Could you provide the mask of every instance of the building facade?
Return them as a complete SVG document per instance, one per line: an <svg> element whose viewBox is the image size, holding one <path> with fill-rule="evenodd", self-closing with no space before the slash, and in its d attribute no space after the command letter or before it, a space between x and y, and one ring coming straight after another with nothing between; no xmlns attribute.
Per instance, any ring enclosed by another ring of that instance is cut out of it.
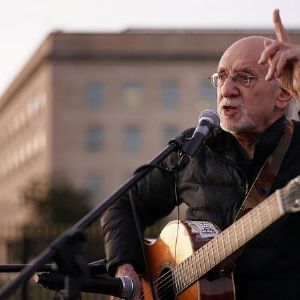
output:
<svg viewBox="0 0 300 300"><path fill-rule="evenodd" d="M21 224L32 217L23 202L22 191L31 181L46 176L64 176L77 187L90 190L94 196L94 204L101 202L106 196L110 194L139 166L147 162L165 147L170 139L186 128L195 126L200 112L207 108L215 108L215 91L210 83L209 76L216 71L218 61L222 53L233 41L254 33L249 31L129 31L119 33L73 33L55 32L50 34L36 51L0 99L0 188L1 222ZM300 43L300 31L295 31L290 33L293 41ZM269 32L254 32L260 34Z"/></svg>

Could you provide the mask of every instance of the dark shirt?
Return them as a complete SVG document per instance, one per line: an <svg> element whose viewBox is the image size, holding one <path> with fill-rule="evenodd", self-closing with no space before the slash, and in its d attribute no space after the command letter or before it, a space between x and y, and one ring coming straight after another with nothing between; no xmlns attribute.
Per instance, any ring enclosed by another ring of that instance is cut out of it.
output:
<svg viewBox="0 0 300 300"><path fill-rule="evenodd" d="M240 156L239 165L242 169L246 175L249 187L252 186L253 183L263 165L265 161L272 152L277 145L283 133L285 126L285 118L281 118L265 131L255 146L254 154L253 159L249 159L247 155L242 148L238 145L240 149Z"/></svg>

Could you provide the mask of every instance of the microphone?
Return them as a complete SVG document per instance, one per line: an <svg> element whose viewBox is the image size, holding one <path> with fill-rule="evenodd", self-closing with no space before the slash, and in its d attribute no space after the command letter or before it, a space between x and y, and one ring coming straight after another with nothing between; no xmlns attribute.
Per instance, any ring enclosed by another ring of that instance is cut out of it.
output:
<svg viewBox="0 0 300 300"><path fill-rule="evenodd" d="M124 299L128 299L132 296L135 291L135 283L133 279L128 276L117 278L95 277L82 278L81 282L81 290L82 292L103 294L115 296ZM46 288L53 290L60 290L64 289L65 284L64 280L65 278L63 274L57 273L45 273L35 274L34 279L35 283L39 284Z"/></svg>
<svg viewBox="0 0 300 300"><path fill-rule="evenodd" d="M220 122L219 116L216 111L211 109L208 109L201 112L198 120L198 124L192 136L182 148L182 155L179 161L177 166L179 170L183 169L187 164L197 153L203 144L205 140L209 133L214 127L219 126Z"/></svg>

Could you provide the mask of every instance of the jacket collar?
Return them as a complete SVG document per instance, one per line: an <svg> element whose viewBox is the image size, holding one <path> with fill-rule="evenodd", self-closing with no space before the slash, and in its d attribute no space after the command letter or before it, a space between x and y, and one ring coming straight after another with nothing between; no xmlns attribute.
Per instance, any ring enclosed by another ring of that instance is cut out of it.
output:
<svg viewBox="0 0 300 300"><path fill-rule="evenodd" d="M212 133L207 140L206 144L216 153L221 155L230 160L241 162L241 160L246 160L251 161L246 154L237 141L230 133L226 132L219 127L217 127ZM265 160L272 151L277 144L284 131L285 125L287 121L285 117L282 117L276 121L265 131L256 145L253 160L257 160L258 157L261 160Z"/></svg>

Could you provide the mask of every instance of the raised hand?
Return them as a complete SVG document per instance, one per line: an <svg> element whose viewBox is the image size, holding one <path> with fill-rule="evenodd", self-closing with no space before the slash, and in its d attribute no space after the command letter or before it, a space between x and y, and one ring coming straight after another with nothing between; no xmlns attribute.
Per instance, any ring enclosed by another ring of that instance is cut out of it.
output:
<svg viewBox="0 0 300 300"><path fill-rule="evenodd" d="M268 61L269 67L266 77L266 80L271 80L275 78L277 79L284 89L288 91L300 101L300 46L291 44L289 41L288 33L283 25L279 14L279 10L274 10L273 17L273 21L277 40L267 40L265 43L265 48L258 62L260 64L264 64Z"/></svg>

